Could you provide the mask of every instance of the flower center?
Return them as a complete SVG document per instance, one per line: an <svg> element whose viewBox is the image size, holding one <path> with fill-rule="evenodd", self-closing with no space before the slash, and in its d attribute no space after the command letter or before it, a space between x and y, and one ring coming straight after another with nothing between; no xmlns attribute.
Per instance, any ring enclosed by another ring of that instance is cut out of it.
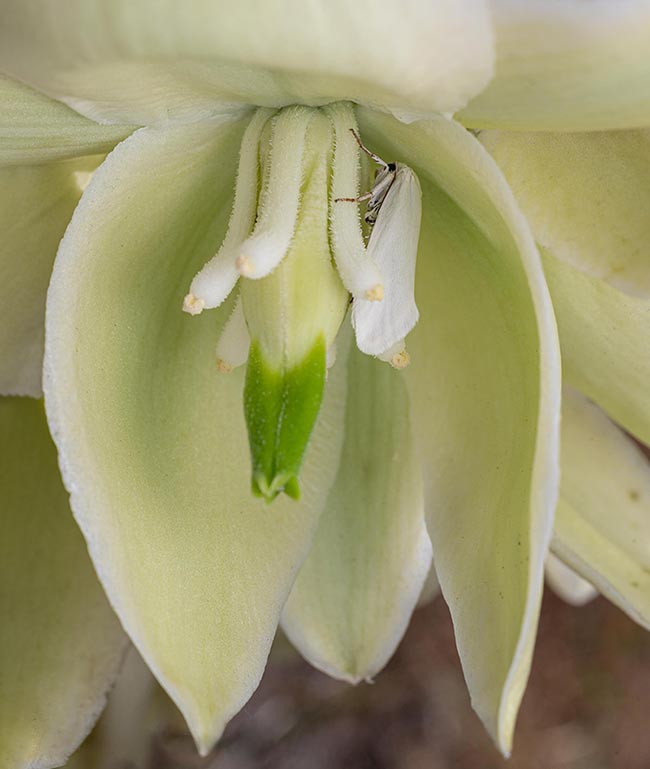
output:
<svg viewBox="0 0 650 769"><path fill-rule="evenodd" d="M193 315L222 304L240 281L237 298L217 344L217 369L224 374L247 362L244 405L251 450L253 492L270 501L282 491L295 498L299 496L298 472L321 404L328 364L333 363L336 337L352 298L352 320L359 348L402 369L409 362L403 339L418 319L412 290L421 209L418 179L405 165L385 163L364 148L358 136L353 108L341 102L323 108L289 107L277 112L260 108L250 121L242 139L234 202L228 229L220 250L193 279L182 309ZM362 149L381 165L371 193L359 196L360 155ZM357 201L369 199L366 221L374 225L367 246L363 235Z"/></svg>

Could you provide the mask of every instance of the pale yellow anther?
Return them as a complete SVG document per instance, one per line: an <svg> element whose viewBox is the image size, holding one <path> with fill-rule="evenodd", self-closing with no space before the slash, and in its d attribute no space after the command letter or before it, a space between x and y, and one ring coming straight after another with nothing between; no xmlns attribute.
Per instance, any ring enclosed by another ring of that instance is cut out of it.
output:
<svg viewBox="0 0 650 769"><path fill-rule="evenodd" d="M389 362L392 367L399 370L405 369L409 365L410 361L410 356L408 352L404 349L392 356Z"/></svg>
<svg viewBox="0 0 650 769"><path fill-rule="evenodd" d="M365 299L369 301L374 302L382 301L384 298L384 289L382 284L377 284L365 292Z"/></svg>
<svg viewBox="0 0 650 769"><path fill-rule="evenodd" d="M249 259L245 255L241 255L237 257L236 262L235 262L237 271L243 276L247 277L251 275L253 271L253 268Z"/></svg>
<svg viewBox="0 0 650 769"><path fill-rule="evenodd" d="M183 303L183 311L193 316L201 314L205 306L205 303L204 299L197 297L194 294L190 293L185 296Z"/></svg>
<svg viewBox="0 0 650 769"><path fill-rule="evenodd" d="M218 372L224 374L228 374L232 372L233 366L226 361L220 358L217 358L216 363L216 367Z"/></svg>

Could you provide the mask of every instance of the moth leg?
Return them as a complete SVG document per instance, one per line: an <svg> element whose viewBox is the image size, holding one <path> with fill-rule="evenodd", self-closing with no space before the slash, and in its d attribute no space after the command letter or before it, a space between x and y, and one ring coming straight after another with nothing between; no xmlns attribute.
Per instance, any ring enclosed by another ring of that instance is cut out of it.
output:
<svg viewBox="0 0 650 769"><path fill-rule="evenodd" d="M389 164L387 163L377 155L369 150L362 142L357 132L353 128L349 128L350 131L354 137L361 150L371 158L375 162L379 165L385 168L389 168Z"/></svg>
<svg viewBox="0 0 650 769"><path fill-rule="evenodd" d="M350 202L357 203L362 202L368 200L372 197L372 191L363 194L355 198L348 197L336 198L335 197L334 202Z"/></svg>

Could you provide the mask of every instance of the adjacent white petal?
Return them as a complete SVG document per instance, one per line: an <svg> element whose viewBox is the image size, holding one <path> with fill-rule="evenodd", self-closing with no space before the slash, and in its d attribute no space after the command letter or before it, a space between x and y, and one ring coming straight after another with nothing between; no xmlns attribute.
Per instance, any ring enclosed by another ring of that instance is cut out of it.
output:
<svg viewBox="0 0 650 769"><path fill-rule="evenodd" d="M579 131L643 127L650 123L650 2L644 0L491 0L496 36L497 63L495 77L491 84L459 114L463 122L472 127L536 130Z"/></svg>
<svg viewBox="0 0 650 769"><path fill-rule="evenodd" d="M68 497L59 477L56 453L47 430L42 403L30 399L4 398L0 400L0 481L2 512L0 533L0 766L10 769L46 769L61 765L87 735L105 705L107 691L117 676L127 641L103 594L87 554L86 547L69 510Z"/></svg>
<svg viewBox="0 0 650 769"><path fill-rule="evenodd" d="M579 607L585 605L598 596L598 592L591 583L584 579L553 554L549 553L546 560L545 575L547 584L564 601L574 606Z"/></svg>
<svg viewBox="0 0 650 769"><path fill-rule="evenodd" d="M93 170L102 158L89 158L31 167L0 168L0 305L2 316L0 327L0 394L40 397L44 334L45 299L52 268L58 245L81 194L77 175Z"/></svg>
<svg viewBox="0 0 650 769"><path fill-rule="evenodd" d="M309 557L305 560L283 613L283 630L308 661L328 674L354 683L371 678L382 669L399 643L417 602L431 562L431 544L425 527L421 476L410 424L408 396L402 375L353 349L348 364L345 439L337 478L330 491ZM337 364L345 364L344 355Z"/></svg>
<svg viewBox="0 0 650 769"><path fill-rule="evenodd" d="M416 286L421 318L408 340L412 363L406 374L413 400L414 429L420 443L429 527L441 589L451 609L460 656L474 705L504 754L510 750L515 719L529 671L543 582L543 570L557 496L560 386L559 352L551 305L533 238L498 167L479 143L458 125L443 119L406 126L363 110L357 110L363 138L384 158L407 163L415 170L422 186L424 205Z"/></svg>
<svg viewBox="0 0 650 769"><path fill-rule="evenodd" d="M209 750L231 716L242 707L259 682L282 607L310 543L328 488L336 472L341 441L338 402L342 383L335 367L330 373L322 417L314 433L302 475L303 503L280 498L270 507L251 495L249 450L243 416L241 370L224 377L214 369L214 347L231 304L194 318L181 311L182 296L192 276L221 243L231 208L238 147L244 126L226 120L198 125L139 130L116 149L93 177L61 245L48 299L46 369L47 406L73 508L106 591L138 650L185 715L201 751Z"/></svg>
<svg viewBox="0 0 650 769"><path fill-rule="evenodd" d="M579 393L565 388L562 409L562 482L552 548L561 559L643 626L650 629L650 463L644 453L592 403Z"/></svg>
<svg viewBox="0 0 650 769"><path fill-rule="evenodd" d="M4 0L0 30L0 69L100 121L147 123L171 119L196 120L219 111L228 103L245 103L268 106L348 100L411 112L446 112L456 110L486 85L493 69L492 29L486 0L405 0L399 4L386 0L315 0L306 4L300 0L239 0L236 4L226 0L63 0L54 4L49 0Z"/></svg>
<svg viewBox="0 0 650 769"><path fill-rule="evenodd" d="M570 134L487 131L480 134L480 139L499 164L527 218L537 242L557 258L630 294L650 298L650 183L650 131L625 131Z"/></svg>

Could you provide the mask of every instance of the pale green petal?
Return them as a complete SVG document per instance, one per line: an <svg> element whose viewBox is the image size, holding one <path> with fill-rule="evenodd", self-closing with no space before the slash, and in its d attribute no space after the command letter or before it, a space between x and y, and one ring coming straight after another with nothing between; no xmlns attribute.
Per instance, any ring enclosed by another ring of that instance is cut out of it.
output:
<svg viewBox="0 0 650 769"><path fill-rule="evenodd" d="M467 126L524 130L552 130L573 131L636 128L650 125L650 4L645 0L491 0L495 25L497 57L496 76L489 86L460 113L459 117Z"/></svg>
<svg viewBox="0 0 650 769"><path fill-rule="evenodd" d="M0 305L2 316L0 327L0 395L26 395L38 397L42 394L41 381L46 293L58 245L81 194L80 185L99 162L101 158L89 158L41 166L8 168L0 168Z"/></svg>
<svg viewBox="0 0 650 769"><path fill-rule="evenodd" d="M604 595L646 628L650 628L650 463L641 450L592 403L579 393L565 388L562 407L562 483L552 546L554 552L566 563L590 582Z"/></svg>
<svg viewBox="0 0 650 769"><path fill-rule="evenodd" d="M580 607L587 604L597 596L598 592L591 583L584 579L552 553L549 553L546 560L545 575L547 584L561 599L573 606Z"/></svg>
<svg viewBox="0 0 650 769"><path fill-rule="evenodd" d="M334 477L340 449L337 400L342 377L331 371L323 418L316 428L302 476L303 504L284 499L268 506L250 494L250 462L242 402L243 372L221 375L215 367L215 344L230 307L192 317L181 311L183 298L194 274L218 249L230 211L237 154L243 126L230 120L164 129L141 129L119 146L94 175L61 245L48 300L45 390L48 409L75 515L86 537L99 576L128 633L153 671L183 712L201 750L206 751L220 735L228 719L241 708L259 682L281 610L301 562L306 556L328 486Z"/></svg>
<svg viewBox="0 0 650 769"><path fill-rule="evenodd" d="M650 302L624 294L597 278L593 278L542 252L545 271L554 306L559 329L564 377L569 383L597 402L616 421L645 442L650 442L650 400L648 396L650 377Z"/></svg>
<svg viewBox="0 0 650 769"><path fill-rule="evenodd" d="M105 154L116 144L130 134L134 128L129 126L101 126L75 112L61 103L54 101L26 86L0 74L0 166L45 163L49 161L88 155Z"/></svg>
<svg viewBox="0 0 650 769"><path fill-rule="evenodd" d="M472 136L458 125L443 119L406 126L359 109L359 124L365 141L385 159L405 162L418 172L423 191L423 218L416 289L421 320L407 340L412 362L406 374L412 388L414 423L421 450L430 532L441 590L451 608L459 651L474 706L504 754L510 750L515 719L529 670L543 583L543 569L557 493L560 384L559 354L551 307L534 241L507 185L490 156Z"/></svg>
<svg viewBox="0 0 650 769"><path fill-rule="evenodd" d="M507 179L530 225L537 242L557 258L632 295L650 297L650 131L630 131L571 134L486 131L479 138L496 160Z"/></svg>
<svg viewBox="0 0 650 769"><path fill-rule="evenodd" d="M0 403L0 486L2 497L2 515L0 519L0 743L0 766L10 769L45 769L61 765L88 733L106 702L106 692L116 677L127 641L97 582L84 543L70 512L67 495L59 477L55 449L48 434L42 403L28 399L1 398Z"/></svg>
<svg viewBox="0 0 650 769"><path fill-rule="evenodd" d="M0 30L0 69L65 102L82 113L101 122L149 123L168 119L195 120L223 109L227 102L279 106L295 103L320 104L338 100L349 100L412 112L443 112L457 110L488 83L493 67L492 29L486 0L407 0L398 4L388 0L264 0L191 0L59 0L4 0Z"/></svg>
<svg viewBox="0 0 650 769"><path fill-rule="evenodd" d="M382 669L399 643L417 602L431 562L431 546L425 526L421 474L410 425L408 396L403 376L385 364L362 354L355 347L349 357L344 447L337 479L329 494L311 552L302 567L283 613L283 630L308 661L326 673L353 683L371 678Z"/></svg>

